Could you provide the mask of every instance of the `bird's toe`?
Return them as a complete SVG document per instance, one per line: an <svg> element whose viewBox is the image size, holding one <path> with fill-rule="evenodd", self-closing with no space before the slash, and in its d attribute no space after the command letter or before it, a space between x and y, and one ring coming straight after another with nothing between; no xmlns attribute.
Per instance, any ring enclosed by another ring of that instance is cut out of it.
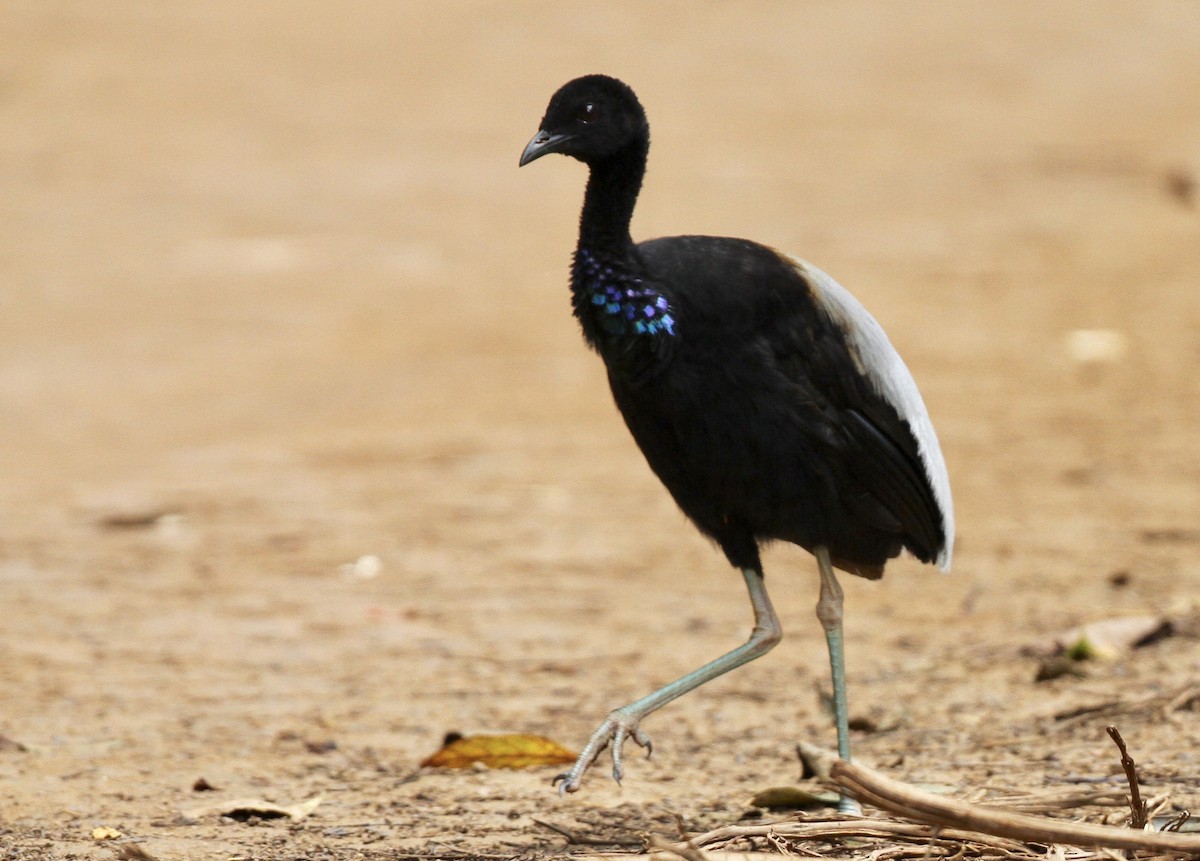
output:
<svg viewBox="0 0 1200 861"><path fill-rule="evenodd" d="M612 740L612 775L615 782L619 785L624 774L622 761L623 753L623 746L628 734L628 730L626 726L622 724L618 724L613 731Z"/></svg>
<svg viewBox="0 0 1200 861"><path fill-rule="evenodd" d="M851 798L843 797L839 800L838 809L839 813L860 817L864 816L861 804L856 800Z"/></svg>
<svg viewBox="0 0 1200 861"><path fill-rule="evenodd" d="M556 786L561 797L568 793L572 793L578 790L581 782L580 775L574 774L574 769L570 772L564 772L557 775L552 779L552 786Z"/></svg>

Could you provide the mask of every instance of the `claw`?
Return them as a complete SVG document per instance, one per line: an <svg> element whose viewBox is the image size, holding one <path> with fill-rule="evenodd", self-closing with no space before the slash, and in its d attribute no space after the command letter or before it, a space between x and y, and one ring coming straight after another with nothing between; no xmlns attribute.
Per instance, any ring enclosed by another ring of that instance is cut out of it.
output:
<svg viewBox="0 0 1200 861"><path fill-rule="evenodd" d="M649 738L637 725L642 715L633 715L619 709L611 712L592 735L570 771L557 775L552 781L552 786L557 786L560 796L577 791L581 785L583 776L605 750L611 746L613 763L612 774L615 781L620 784L624 775L622 760L623 744L630 739L650 753L652 746Z"/></svg>
<svg viewBox="0 0 1200 861"><path fill-rule="evenodd" d="M556 775L551 782L552 787L557 787L560 798L565 796L568 791L575 791L570 788L571 782L569 773L565 772Z"/></svg>

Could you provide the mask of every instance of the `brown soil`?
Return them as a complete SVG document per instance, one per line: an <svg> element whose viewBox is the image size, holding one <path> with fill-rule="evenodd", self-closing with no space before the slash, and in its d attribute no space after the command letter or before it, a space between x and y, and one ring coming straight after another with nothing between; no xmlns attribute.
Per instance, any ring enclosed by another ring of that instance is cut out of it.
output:
<svg viewBox="0 0 1200 861"><path fill-rule="evenodd" d="M972 798L990 790L1124 785L1105 723L1120 726L1151 794L1200 808L1200 716L1186 689L1200 680L1200 374L1200 217L1194 179L1200 171L1200 7L1187 4L893 3L551 4L16 2L0 8L0 161L5 229L0 234L0 691L0 857L112 858L92 829L108 825L160 859L400 858L406 853L552 856L566 844L533 817L627 841L643 830L674 836L674 813L693 831L739 820L753 791L797 780L796 739L833 743L820 695L828 685L812 558L791 547L772 548L765 561L788 636L776 652L652 716L653 760L631 753L623 788L598 768L579 794L560 800L547 785L555 770L414 772L447 732L536 731L576 747L605 712L742 641L750 624L740 579L682 518L641 461L569 316L565 278L584 172L561 158L515 168L551 91L574 74L603 70L630 80L648 106L656 137L636 235L701 232L749 236L809 257L852 289L887 327L923 389L950 464L961 534L952 576L900 560L881 583L847 582L850 686L857 755L897 777ZM1075 675L1034 683L1040 645L1081 622L1143 613L1171 617L1177 634ZM182 810L244 795L290 804L321 795L316 812L299 822L180 818ZM1069 349L1075 330L1114 330L1124 353L1082 361ZM372 553L383 565L371 579L341 567Z"/></svg>

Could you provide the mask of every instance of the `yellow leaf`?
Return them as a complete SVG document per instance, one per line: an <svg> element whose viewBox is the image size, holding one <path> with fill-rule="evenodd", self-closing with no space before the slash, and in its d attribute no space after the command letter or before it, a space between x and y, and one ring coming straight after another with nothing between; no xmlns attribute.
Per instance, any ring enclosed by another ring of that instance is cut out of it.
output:
<svg viewBox="0 0 1200 861"><path fill-rule="evenodd" d="M577 756L550 739L539 736L526 734L502 734L461 737L451 740L440 750L421 762L422 767L467 768L478 762L492 768L509 768L513 769L573 763Z"/></svg>
<svg viewBox="0 0 1200 861"><path fill-rule="evenodd" d="M114 828L106 826L93 828L91 835L93 840L98 841L118 839L126 836L121 832Z"/></svg>

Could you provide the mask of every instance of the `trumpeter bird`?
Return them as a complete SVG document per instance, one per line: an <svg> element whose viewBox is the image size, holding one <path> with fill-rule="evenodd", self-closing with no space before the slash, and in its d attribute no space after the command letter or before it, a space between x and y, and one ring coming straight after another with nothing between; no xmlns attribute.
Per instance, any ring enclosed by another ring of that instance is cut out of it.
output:
<svg viewBox="0 0 1200 861"><path fill-rule="evenodd" d="M933 426L912 376L873 316L831 277L810 264L751 241L707 236L679 236L634 243L629 226L646 167L650 132L643 108L629 86L609 76L591 75L570 81L553 95L538 131L519 157L521 166L554 152L583 161L590 168L571 273L571 298L585 341L602 357L617 407L649 465L696 528L715 541L746 580L755 620L748 642L645 697L612 711L593 733L571 770L555 778L561 791L575 792L588 768L611 744L614 778L622 777L622 744L629 739L649 750L651 742L639 725L645 716L700 685L768 652L781 639L781 628L765 588L759 546L773 540L791 541L815 555L821 578L817 614L826 634L831 666L839 755L850 758L842 637L842 593L834 569L870 579L881 577L886 562L905 549L922 562L950 567L954 529L949 478Z"/></svg>

